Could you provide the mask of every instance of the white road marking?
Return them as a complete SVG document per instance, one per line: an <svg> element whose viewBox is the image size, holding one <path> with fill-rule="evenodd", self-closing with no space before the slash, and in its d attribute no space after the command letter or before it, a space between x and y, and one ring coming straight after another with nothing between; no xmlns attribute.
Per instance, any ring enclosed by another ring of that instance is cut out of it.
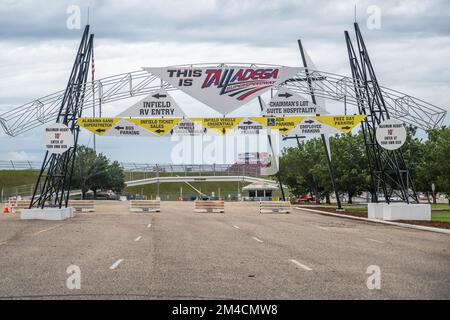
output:
<svg viewBox="0 0 450 320"><path fill-rule="evenodd" d="M253 237L251 238L258 242L262 243L264 241L256 237Z"/></svg>
<svg viewBox="0 0 450 320"><path fill-rule="evenodd" d="M329 231L329 228L326 227L316 226L316 228L327 231Z"/></svg>
<svg viewBox="0 0 450 320"><path fill-rule="evenodd" d="M140 240L141 240L142 236L138 236L134 241L136 242Z"/></svg>
<svg viewBox="0 0 450 320"><path fill-rule="evenodd" d="M236 225L233 225L234 228L239 229L240 229L240 227Z"/></svg>
<svg viewBox="0 0 450 320"><path fill-rule="evenodd" d="M147 228L150 228L152 224L151 223L147 225Z"/></svg>
<svg viewBox="0 0 450 320"><path fill-rule="evenodd" d="M302 268L305 270L310 271L312 271L312 269L305 265L301 263L294 259L290 259L289 261Z"/></svg>
<svg viewBox="0 0 450 320"><path fill-rule="evenodd" d="M32 234L33 236L36 235L52 230L57 228L63 225L64 224L61 224L45 229Z"/></svg>
<svg viewBox="0 0 450 320"><path fill-rule="evenodd" d="M365 239L372 242L374 242L382 244L385 242L379 240L368 238Z"/></svg>
<svg viewBox="0 0 450 320"><path fill-rule="evenodd" d="M6 241L4 242L0 242L0 245L3 245L7 243Z"/></svg>
<svg viewBox="0 0 450 320"><path fill-rule="evenodd" d="M114 264L110 266L110 270L113 270L117 268L123 260L124 259L120 259L118 260L117 260Z"/></svg>

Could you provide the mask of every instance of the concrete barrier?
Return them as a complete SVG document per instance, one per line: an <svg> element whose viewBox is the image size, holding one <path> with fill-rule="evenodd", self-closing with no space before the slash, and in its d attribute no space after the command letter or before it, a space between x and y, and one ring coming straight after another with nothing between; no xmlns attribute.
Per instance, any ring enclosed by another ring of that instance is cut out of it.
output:
<svg viewBox="0 0 450 320"><path fill-rule="evenodd" d="M260 212L261 213L290 213L292 209L291 204L289 201L260 201L260 206L259 204Z"/></svg>
<svg viewBox="0 0 450 320"><path fill-rule="evenodd" d="M410 220L431 221L431 204L418 204L396 203L368 203L368 219L378 219L387 221L402 220Z"/></svg>
<svg viewBox="0 0 450 320"><path fill-rule="evenodd" d="M71 206L66 208L48 208L40 209L42 208L22 209L21 212L21 220L65 220L71 218L75 216L75 210Z"/></svg>
<svg viewBox="0 0 450 320"><path fill-rule="evenodd" d="M95 211L95 207L94 200L69 200L69 206L74 208L76 212L93 212Z"/></svg>
<svg viewBox="0 0 450 320"><path fill-rule="evenodd" d="M135 212L160 212L160 200L131 200L130 203L130 211Z"/></svg>
<svg viewBox="0 0 450 320"><path fill-rule="evenodd" d="M224 201L218 200L196 200L195 203L194 211L197 212L215 212L224 213L225 211L224 205Z"/></svg>

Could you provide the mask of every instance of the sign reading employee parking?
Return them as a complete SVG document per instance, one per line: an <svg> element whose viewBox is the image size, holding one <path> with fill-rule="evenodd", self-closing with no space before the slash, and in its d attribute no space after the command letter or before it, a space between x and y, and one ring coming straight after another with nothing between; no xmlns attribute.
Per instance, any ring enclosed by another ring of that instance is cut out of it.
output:
<svg viewBox="0 0 450 320"><path fill-rule="evenodd" d="M157 91L152 93L129 108L117 116L120 117L181 117L185 116L184 112L180 108L171 96L163 89Z"/></svg>
<svg viewBox="0 0 450 320"><path fill-rule="evenodd" d="M299 72L301 68L285 67L273 67L265 66L263 67L177 67L155 68L143 68L147 71L217 111L223 114L226 114L231 112L277 85L284 82Z"/></svg>
<svg viewBox="0 0 450 320"><path fill-rule="evenodd" d="M389 119L380 123L376 131L376 139L378 144L383 148L389 150L395 150L400 148L406 141L407 133L403 123L401 121L394 119Z"/></svg>
<svg viewBox="0 0 450 320"><path fill-rule="evenodd" d="M60 123L52 124L45 128L44 133L44 143L45 149L49 152L53 154L61 154L68 150L69 148L73 147L74 142L74 138L72 133L69 128L65 125Z"/></svg>
<svg viewBox="0 0 450 320"><path fill-rule="evenodd" d="M314 115L321 114L329 114L326 110L314 104L303 97L288 90L281 87L275 95L264 109L261 115L285 116L298 115L305 115L310 114Z"/></svg>

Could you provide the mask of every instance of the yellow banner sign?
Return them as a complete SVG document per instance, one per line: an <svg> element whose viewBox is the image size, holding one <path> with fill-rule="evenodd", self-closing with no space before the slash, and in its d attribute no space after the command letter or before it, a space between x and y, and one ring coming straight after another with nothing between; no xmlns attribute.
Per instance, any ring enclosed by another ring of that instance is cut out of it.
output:
<svg viewBox="0 0 450 320"><path fill-rule="evenodd" d="M277 130L283 135L287 135L306 117L302 116L291 116L287 117L259 117L251 118L251 120L255 121L263 125L268 129Z"/></svg>
<svg viewBox="0 0 450 320"><path fill-rule="evenodd" d="M231 117L227 118L223 117L218 117L216 118L190 118L190 120L194 121L200 124L205 128L214 132L222 135L227 133L233 130L244 118L242 117Z"/></svg>
<svg viewBox="0 0 450 320"><path fill-rule="evenodd" d="M323 123L333 127L345 133L348 133L355 127L359 124L366 118L366 115L343 115L339 116L321 116L311 117Z"/></svg>
<svg viewBox="0 0 450 320"><path fill-rule="evenodd" d="M103 135L110 129L118 123L122 118L80 118L77 120L77 124L81 127L86 129L94 133L102 136Z"/></svg>
<svg viewBox="0 0 450 320"><path fill-rule="evenodd" d="M165 135L170 134L171 130L183 119L181 118L130 118L126 120L131 122L160 136L164 136Z"/></svg>

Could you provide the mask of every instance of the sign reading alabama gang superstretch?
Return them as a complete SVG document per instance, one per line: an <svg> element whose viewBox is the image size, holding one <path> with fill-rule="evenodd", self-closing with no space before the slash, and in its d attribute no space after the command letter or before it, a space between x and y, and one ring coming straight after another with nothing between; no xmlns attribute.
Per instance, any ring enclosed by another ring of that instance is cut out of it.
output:
<svg viewBox="0 0 450 320"><path fill-rule="evenodd" d="M145 68L143 69L158 77L164 81L179 89L223 114L226 114L236 109L275 86L285 81L293 76L301 70L299 68L262 66L262 67L179 67L153 68Z"/></svg>

